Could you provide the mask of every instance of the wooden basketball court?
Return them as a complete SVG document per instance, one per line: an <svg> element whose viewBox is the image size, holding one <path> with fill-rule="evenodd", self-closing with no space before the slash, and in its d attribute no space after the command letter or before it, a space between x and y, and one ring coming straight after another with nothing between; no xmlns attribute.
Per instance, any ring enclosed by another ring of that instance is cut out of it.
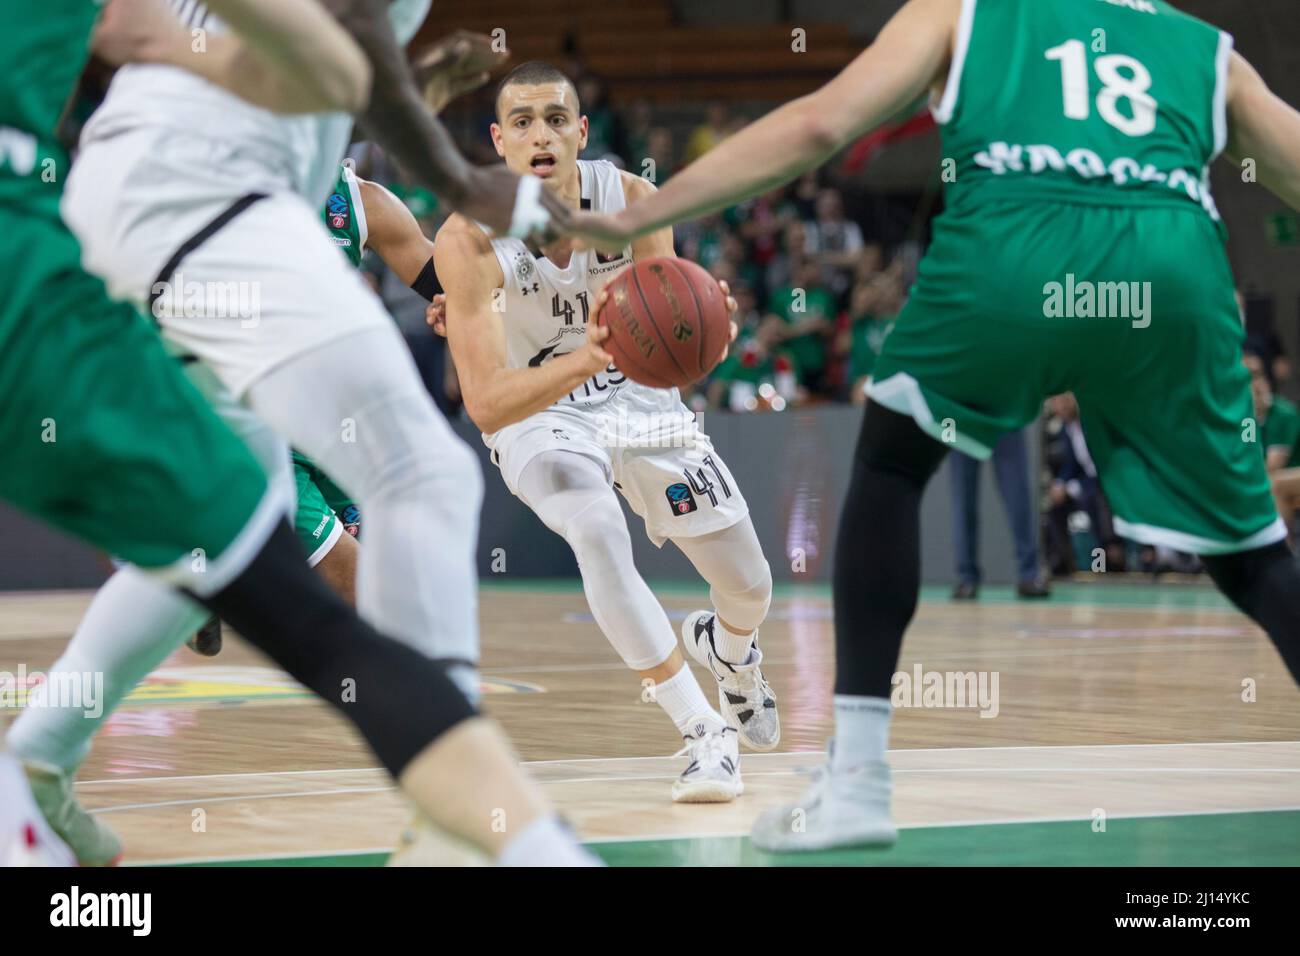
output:
<svg viewBox="0 0 1300 956"><path fill-rule="evenodd" d="M831 732L830 703L834 659L828 589L780 586L762 635L766 671L781 705L783 738L779 753L742 756L746 793L731 805L673 805L668 788L681 767L676 733L595 627L576 580L483 586L481 604L486 708L502 721L530 771L595 850L613 864L771 865L776 864L1300 864L1300 694L1263 634L1209 589L1183 585L1076 584L1060 587L1048 602L1026 603L990 588L978 604L951 605L942 591L927 591L899 668L911 674L975 672L996 696L961 707L899 707L894 718L895 817L904 830L895 849L777 858L755 851L744 837L758 811L797 796ZM79 778L78 797L124 836L128 864L223 863L380 864L408 820L403 801L347 724L229 633L225 652L209 661L181 649L107 721ZM54 662L90 597L88 591L0 595L0 670L41 669ZM675 621L705 603L704 587L666 585L655 588Z"/></svg>

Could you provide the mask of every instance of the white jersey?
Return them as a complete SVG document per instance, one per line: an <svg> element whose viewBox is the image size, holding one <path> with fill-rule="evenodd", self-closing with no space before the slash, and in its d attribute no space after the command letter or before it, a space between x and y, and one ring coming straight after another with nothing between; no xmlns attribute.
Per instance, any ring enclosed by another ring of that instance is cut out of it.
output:
<svg viewBox="0 0 1300 956"><path fill-rule="evenodd" d="M266 176L248 184L250 190L275 191L287 188L301 195L313 205L323 203L338 174L338 164L347 147L354 118L342 112L291 116L279 115L257 107L178 67L137 63L120 68L111 84L105 101L88 122L82 135L85 143L143 127L170 127L189 136L199 134L242 146L257 156ZM428 12L432 0L393 0L388 13L400 45L405 46L413 37ZM194 31L220 36L229 28L199 0L168 0L175 14Z"/></svg>
<svg viewBox="0 0 1300 956"><path fill-rule="evenodd" d="M582 347L598 296L608 281L633 263L630 245L613 256L588 250L572 253L568 265L562 268L516 238L493 238L492 245L505 278L504 320L508 368L533 367ZM555 402L556 407L595 408L617 395L635 399L652 407L679 403L677 389L654 389L633 382L612 364L572 392ZM600 212L619 212L626 205L620 169L607 161L578 161L582 208Z"/></svg>

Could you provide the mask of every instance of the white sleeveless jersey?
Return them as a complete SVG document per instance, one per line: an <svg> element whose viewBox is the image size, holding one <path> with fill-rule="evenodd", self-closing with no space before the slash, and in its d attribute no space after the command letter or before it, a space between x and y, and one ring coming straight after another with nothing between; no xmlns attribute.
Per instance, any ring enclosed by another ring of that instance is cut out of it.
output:
<svg viewBox="0 0 1300 956"><path fill-rule="evenodd" d="M630 245L616 255L604 255L591 250L572 253L568 266L561 268L519 239L497 237L491 241L505 279L504 319L508 368L534 367L583 346L598 296L608 281L632 264ZM654 407L679 402L677 389L655 389L634 383L612 364L555 403L555 407L589 408L601 405L615 395L625 396ZM599 212L618 212L626 206L620 170L609 161L578 161L582 206Z"/></svg>
<svg viewBox="0 0 1300 956"><path fill-rule="evenodd" d="M88 122L82 134L85 142L144 127L172 128L192 136L197 133L246 147L256 155L268 174L263 182L249 183L249 190L287 188L298 193L314 205L323 202L338 176L338 165L348 145L354 118L344 113L322 113L284 117L254 106L192 74L175 67L150 64L131 64L118 70L104 102ZM412 39L429 10L431 0L393 0L388 11L399 44L404 46ZM199 0L167 0L176 16L193 30L219 36L229 28Z"/></svg>

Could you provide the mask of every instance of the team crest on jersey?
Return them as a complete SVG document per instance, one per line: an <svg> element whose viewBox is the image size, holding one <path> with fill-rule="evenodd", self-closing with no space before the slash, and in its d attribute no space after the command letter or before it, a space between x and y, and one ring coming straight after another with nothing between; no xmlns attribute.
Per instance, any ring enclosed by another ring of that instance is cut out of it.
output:
<svg viewBox="0 0 1300 956"><path fill-rule="evenodd" d="M664 491L669 504L675 515L686 515L699 509L690 487L685 483L678 483L670 484Z"/></svg>
<svg viewBox="0 0 1300 956"><path fill-rule="evenodd" d="M326 206L326 213L331 229L347 229L350 218L350 207L348 198L341 193L335 192L328 198Z"/></svg>
<svg viewBox="0 0 1300 956"><path fill-rule="evenodd" d="M516 259L515 266L515 273L518 280L522 283L528 282L532 277L535 271L535 267L530 256L523 254L519 254Z"/></svg>

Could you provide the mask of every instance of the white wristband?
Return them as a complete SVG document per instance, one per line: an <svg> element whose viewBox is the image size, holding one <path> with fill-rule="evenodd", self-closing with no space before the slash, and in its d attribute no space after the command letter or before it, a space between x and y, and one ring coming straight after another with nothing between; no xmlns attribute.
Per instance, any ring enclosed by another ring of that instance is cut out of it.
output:
<svg viewBox="0 0 1300 956"><path fill-rule="evenodd" d="M541 179L530 175L523 175L518 185L508 237L523 238L535 232L540 232L548 226L550 215L539 200L543 186Z"/></svg>

